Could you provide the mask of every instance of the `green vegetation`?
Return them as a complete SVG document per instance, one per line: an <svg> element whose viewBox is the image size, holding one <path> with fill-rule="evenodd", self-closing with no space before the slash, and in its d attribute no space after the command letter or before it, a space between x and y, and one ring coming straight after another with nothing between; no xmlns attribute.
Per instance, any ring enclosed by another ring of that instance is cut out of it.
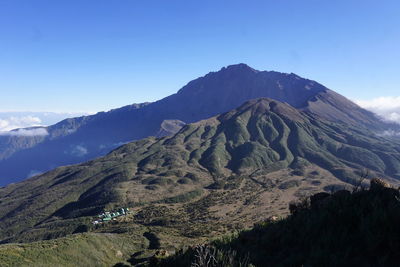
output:
<svg viewBox="0 0 400 267"><path fill-rule="evenodd" d="M171 204L176 203L182 203L187 202L194 199L195 198L201 196L203 192L203 190L199 189L192 191L182 194L172 197L161 200L160 202L163 203Z"/></svg>
<svg viewBox="0 0 400 267"><path fill-rule="evenodd" d="M0 265L5 267L8 266L87 266L111 266L119 262L129 259L131 252L141 249L142 240L133 236L129 236L117 234L77 234L66 237L47 241L43 241L25 244L9 244L0 246Z"/></svg>
<svg viewBox="0 0 400 267"><path fill-rule="evenodd" d="M208 245L192 247L185 251L182 250L170 257L162 259L153 258L152 266L190 266L197 263L201 260L207 259L211 262L210 266L269 266L397 266L400 259L399 251L400 247L400 194L398 190L384 187L367 191L363 190L351 193L347 191L339 191L333 194L318 194L297 204L292 204L292 215L285 219L257 224L254 228L229 237L217 240Z"/></svg>

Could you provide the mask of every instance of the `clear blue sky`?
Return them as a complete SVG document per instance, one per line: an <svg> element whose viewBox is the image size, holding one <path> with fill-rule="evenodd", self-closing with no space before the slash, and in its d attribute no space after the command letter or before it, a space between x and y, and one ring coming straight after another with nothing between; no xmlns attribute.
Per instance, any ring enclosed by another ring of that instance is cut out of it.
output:
<svg viewBox="0 0 400 267"><path fill-rule="evenodd" d="M257 69L293 72L305 77L316 80L352 99L368 99L381 96L400 96L400 1L376 1L362 0L330 1L326 0L232 1L204 0L200 1L78 0L0 0L0 110L49 111L100 111L136 102L153 101L175 92L192 79L227 65L243 62Z"/></svg>

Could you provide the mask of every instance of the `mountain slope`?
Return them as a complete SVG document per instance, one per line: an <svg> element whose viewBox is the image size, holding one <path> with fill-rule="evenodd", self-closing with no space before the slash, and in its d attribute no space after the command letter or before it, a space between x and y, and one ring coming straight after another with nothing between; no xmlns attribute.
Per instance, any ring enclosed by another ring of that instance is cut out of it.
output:
<svg viewBox="0 0 400 267"><path fill-rule="evenodd" d="M26 244L9 244L0 246L0 258L1 266L87 266L112 266L119 262L129 259L130 252L140 249L143 237L140 236L136 237L113 234L77 234L71 236L49 241L43 241Z"/></svg>
<svg viewBox="0 0 400 267"><path fill-rule="evenodd" d="M61 167L42 175L0 189L0 239L7 241L31 241L46 238L55 238L72 232L82 223L87 223L104 209L124 206L135 207L135 213L144 215L132 219L133 224L147 225L163 219L170 221L173 229L179 224L183 234L196 233L200 236L199 231L218 232L233 224L247 225L256 218L264 218L272 214L285 214L288 201L300 196L323 189L327 190L357 182L360 176L367 168L372 176L378 175L396 183L400 175L400 145L375 135L371 132L356 127L319 120L284 103L269 99L255 99L247 102L236 109L215 117L184 126L178 133L171 137L155 138L151 137L122 146L106 156L80 165Z"/></svg>
<svg viewBox="0 0 400 267"><path fill-rule="evenodd" d="M195 265L207 256L204 252L208 250L219 262L213 266L251 266L282 266L397 266L400 259L399 248L400 250L399 228L400 218L399 191L392 188L375 188L375 190L362 190L352 193L348 191L339 191L333 194L321 193L312 196L306 201L298 203L294 213L285 219L265 222L258 224L252 229L230 237L215 241L210 245L204 245L191 248L184 253L180 252L169 258L158 260L154 257L152 266L176 267L191 266Z"/></svg>
<svg viewBox="0 0 400 267"><path fill-rule="evenodd" d="M175 133L162 130L165 121L182 121L178 125L195 122L230 110L251 99L262 97L269 97L289 104L317 118L343 123L351 124L376 130L386 129L391 126L381 122L371 113L362 109L350 101L314 81L302 78L294 74L288 74L270 71L257 71L244 64L239 64L223 68L217 72L213 72L190 82L175 94L156 102L128 106L108 112L102 112L95 115L65 120L47 128L49 135L35 138L27 137L15 138L11 141L9 137L0 136L0 186L22 180L32 173L42 172L59 166L82 162L103 155L112 149L124 143L150 136L160 136ZM180 127L171 127L176 131Z"/></svg>

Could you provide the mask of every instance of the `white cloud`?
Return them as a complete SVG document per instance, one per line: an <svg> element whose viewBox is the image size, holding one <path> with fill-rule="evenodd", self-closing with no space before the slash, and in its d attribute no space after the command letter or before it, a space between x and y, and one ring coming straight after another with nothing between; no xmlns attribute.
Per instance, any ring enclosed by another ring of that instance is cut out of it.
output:
<svg viewBox="0 0 400 267"><path fill-rule="evenodd" d="M400 96L398 97L394 97L388 96L390 97L380 97L368 100L355 100L354 102L356 103L360 106L373 112L377 114L384 119L390 121L400 123Z"/></svg>
<svg viewBox="0 0 400 267"><path fill-rule="evenodd" d="M75 145L74 147L73 145L69 151L65 151L64 153L72 155L78 157L82 157L88 154L88 149L82 145Z"/></svg>
<svg viewBox="0 0 400 267"><path fill-rule="evenodd" d="M380 97L368 100L356 100L355 102L359 105L365 108L369 108L377 110L390 110L400 108L400 96L398 97L392 97L388 96L390 97Z"/></svg>
<svg viewBox="0 0 400 267"><path fill-rule="evenodd" d="M29 129L19 129L11 131L0 132L0 136L44 136L48 135L48 132L46 128L30 128L32 129L27 128Z"/></svg>
<svg viewBox="0 0 400 267"><path fill-rule="evenodd" d="M400 111L398 112L392 112L389 114L388 115L388 120L389 120L393 121L398 122L400 123Z"/></svg>
<svg viewBox="0 0 400 267"><path fill-rule="evenodd" d="M393 130L387 130L383 132L377 135L380 135L378 136L391 137L395 137L400 136L400 132L397 132Z"/></svg>
<svg viewBox="0 0 400 267"><path fill-rule="evenodd" d="M19 128L23 128L35 126L41 126L41 119L38 117L27 115L29 116L22 116L18 117L16 116L12 116L5 118L0 118L0 131L8 131Z"/></svg>
<svg viewBox="0 0 400 267"><path fill-rule="evenodd" d="M15 111L15 112L10 111L6 112L4 111L0 111L0 131L8 131L19 128L24 128L38 126L47 126L55 124L67 118L77 117L85 115L90 115L87 113L74 112L66 113L68 112L63 113L53 112L19 112Z"/></svg>

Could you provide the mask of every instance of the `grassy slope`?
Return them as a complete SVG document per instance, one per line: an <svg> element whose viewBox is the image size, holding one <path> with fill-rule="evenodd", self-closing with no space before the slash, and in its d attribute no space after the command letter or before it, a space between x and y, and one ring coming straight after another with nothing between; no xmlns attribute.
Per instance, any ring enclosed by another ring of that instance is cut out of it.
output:
<svg viewBox="0 0 400 267"><path fill-rule="evenodd" d="M379 192L362 191L351 194L335 194L313 205L306 204L294 214L285 219L275 222L256 225L252 230L244 231L237 235L216 241L207 247L212 251L219 251L211 253L217 260L216 266L232 267L237 266L247 266L251 263L256 266L397 266L400 259L400 231L398 226L400 222L400 212L399 191L394 189L385 189ZM177 254L169 258L153 262L153 266L189 266L195 263L199 263L199 258L207 258L206 254L197 247Z"/></svg>
<svg viewBox="0 0 400 267"><path fill-rule="evenodd" d="M111 266L119 262L124 261L129 258L131 252L140 250L142 241L134 238L135 237L113 234L77 234L62 238L46 241L42 241L25 244L9 244L0 246L0 260L1 266L94 266Z"/></svg>
<svg viewBox="0 0 400 267"><path fill-rule="evenodd" d="M245 225L273 214L284 214L289 200L308 193L330 188L330 186L354 181L361 169L369 168L385 178L397 178L400 170L400 150L398 144L375 136L366 130L351 128L347 126L316 120L283 103L264 99L249 102L237 109L214 118L185 126L176 136L158 139L149 138L125 145L106 156L83 164L58 168L43 175L0 189L0 239L11 241L30 241L60 237L71 233L81 224L88 224L92 217L106 208L122 206L135 207L139 217L132 218L131 224L150 225L162 220L173 229L186 229L182 232L203 236L205 228L209 235L240 225ZM186 225L190 225L193 229L187 229Z"/></svg>

